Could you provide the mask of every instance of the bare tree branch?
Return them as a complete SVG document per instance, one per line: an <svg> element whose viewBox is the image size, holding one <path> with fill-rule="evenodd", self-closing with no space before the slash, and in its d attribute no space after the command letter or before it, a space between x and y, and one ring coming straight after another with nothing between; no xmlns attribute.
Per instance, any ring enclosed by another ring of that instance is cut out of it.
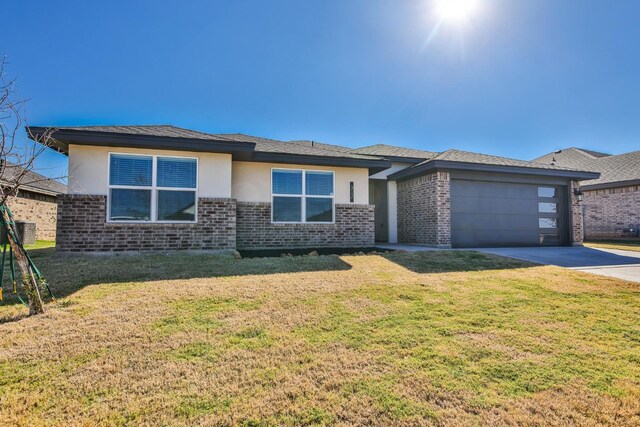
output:
<svg viewBox="0 0 640 427"><path fill-rule="evenodd" d="M28 187L56 180L50 177L46 177L35 172L35 163L38 157L50 147L54 141L52 135L54 130L50 129L41 135L26 135L31 139L38 142L32 143L22 133L26 120L22 111L27 100L18 99L15 95L15 81L7 78L5 72L6 58L1 58L0 63L0 204L1 209L0 214L7 237L22 273L22 285L28 299L30 314L37 314L45 312L39 290L39 284L32 269L27 253L16 237L15 228L9 210L5 208L12 198L17 196L21 187Z"/></svg>

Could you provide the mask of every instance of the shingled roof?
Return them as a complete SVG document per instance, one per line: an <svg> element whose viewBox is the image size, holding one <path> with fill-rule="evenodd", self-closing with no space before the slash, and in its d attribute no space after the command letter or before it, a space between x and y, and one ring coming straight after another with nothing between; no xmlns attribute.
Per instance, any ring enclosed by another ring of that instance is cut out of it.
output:
<svg viewBox="0 0 640 427"><path fill-rule="evenodd" d="M318 156L348 158L368 160L379 160L377 156L372 156L359 154L348 148L334 145L302 140L294 141L284 141L241 134L210 134L218 138L233 141L250 142L255 143L255 151L258 152Z"/></svg>
<svg viewBox="0 0 640 427"><path fill-rule="evenodd" d="M53 131L53 138L57 144L53 147L66 154L69 144L77 144L194 151L232 153L234 160L347 166L368 167L370 172L383 170L391 166L391 161L405 161L417 164L391 176L407 175L424 169L433 168L436 163L441 167L454 167L472 169L492 167L497 171L518 172L515 168L542 171L557 171L557 175L579 177L583 179L594 178L593 169L587 165L583 167L570 167L525 161L457 150L450 150L440 153L383 144L372 145L355 149L346 147L306 140L284 141L241 134L216 134L201 132L169 125L139 125L129 126L118 125L114 126L76 126L51 128L33 127L28 128L30 137L36 140L47 131ZM584 152L592 158L600 157L606 158L604 153Z"/></svg>
<svg viewBox="0 0 640 427"><path fill-rule="evenodd" d="M390 179L405 179L409 177L422 175L432 170L439 169L481 170L493 172L508 172L538 175L550 175L581 178L593 178L598 175L587 169L567 168L558 166L497 156L450 149L422 162L390 175Z"/></svg>
<svg viewBox="0 0 640 427"><path fill-rule="evenodd" d="M392 158L424 159L434 158L438 153L434 152L408 148L383 144L378 144L355 149L352 151L356 153Z"/></svg>
<svg viewBox="0 0 640 427"><path fill-rule="evenodd" d="M284 141L242 134L214 134L201 132L169 125L116 125L112 126L67 126L51 128L37 128L42 130L47 129L54 129L56 133L67 131L108 135L147 137L181 140L202 140L203 144L210 142L223 142L243 144L251 144L255 147L251 150L260 153L272 153L326 157L332 157L352 159L380 161L379 157L371 156L355 153L350 148L308 141Z"/></svg>
<svg viewBox="0 0 640 427"><path fill-rule="evenodd" d="M534 160L537 163L567 167L573 167L587 169L601 173L600 179L586 180L582 182L583 187L597 186L603 188L628 184L633 182L640 181L640 151L636 151L618 155L611 155L573 147L544 155Z"/></svg>
<svg viewBox="0 0 640 427"><path fill-rule="evenodd" d="M150 136L174 138L183 138L211 140L213 135L197 131L170 125L124 125L102 126L98 125L96 126L70 126L54 127L58 130L72 130L86 132L99 132L146 136Z"/></svg>
<svg viewBox="0 0 640 427"><path fill-rule="evenodd" d="M539 164L531 161L527 161L497 156L451 149L437 155L437 156L429 160L440 160L454 162L470 163L486 165L505 166L539 168L553 170L562 170L583 171L587 172L591 170L587 168L576 168L564 167L547 164Z"/></svg>
<svg viewBox="0 0 640 427"><path fill-rule="evenodd" d="M24 168L9 162L7 162L6 166L2 171L0 178L0 185L8 183L13 184L21 173L22 175L19 180L21 188L28 191L50 195L66 194L67 190L67 186L57 181L30 170L24 171Z"/></svg>

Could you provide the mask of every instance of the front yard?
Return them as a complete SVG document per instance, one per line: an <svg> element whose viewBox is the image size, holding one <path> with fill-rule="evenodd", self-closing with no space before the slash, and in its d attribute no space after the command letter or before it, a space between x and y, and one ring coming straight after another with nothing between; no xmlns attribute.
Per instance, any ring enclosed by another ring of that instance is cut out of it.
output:
<svg viewBox="0 0 640 427"><path fill-rule="evenodd" d="M607 249L611 249L633 251L640 251L640 239L636 238L631 239L604 240L597 240L589 241L585 242L585 246L589 247Z"/></svg>
<svg viewBox="0 0 640 427"><path fill-rule="evenodd" d="M57 257L48 249L38 249L33 254L60 299L43 317L23 318L25 309L11 299L0 306L0 399L2 425L351 425L421 425L526 424L639 425L640 413L640 285L622 281L472 252L434 252L355 256L332 256L236 260L228 255L159 255L104 257Z"/></svg>

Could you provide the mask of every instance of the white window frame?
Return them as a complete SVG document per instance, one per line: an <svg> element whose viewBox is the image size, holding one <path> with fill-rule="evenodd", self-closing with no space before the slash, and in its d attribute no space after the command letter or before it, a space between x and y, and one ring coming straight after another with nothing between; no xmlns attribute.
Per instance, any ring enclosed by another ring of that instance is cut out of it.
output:
<svg viewBox="0 0 640 427"><path fill-rule="evenodd" d="M108 193L106 211L106 221L110 223L149 223L172 224L192 224L198 222L198 194L199 158L190 156L160 155L139 153L109 152L108 159L107 175ZM119 155L148 157L152 157L152 186L110 185L110 171L111 159L113 155ZM151 202L150 220L111 220L111 189L151 190ZM196 184L195 188L170 187L163 187L157 186L157 158L168 158L191 159L196 161ZM186 191L195 192L194 221L170 221L157 219L157 203L159 191Z"/></svg>
<svg viewBox="0 0 640 427"><path fill-rule="evenodd" d="M335 224L335 197L336 189L335 172L330 170L320 170L278 167L273 167L270 172L271 212L271 222L274 224L323 224L328 225ZM293 171L302 172L302 190L301 194L279 194L273 192L273 173L280 170L285 171ZM274 221L274 197L290 197L301 198L301 221ZM306 172L313 172L330 173L332 176L333 191L331 196L311 195L306 195ZM306 201L307 197L312 198L326 198L332 200L332 218L331 222L315 221L306 221Z"/></svg>

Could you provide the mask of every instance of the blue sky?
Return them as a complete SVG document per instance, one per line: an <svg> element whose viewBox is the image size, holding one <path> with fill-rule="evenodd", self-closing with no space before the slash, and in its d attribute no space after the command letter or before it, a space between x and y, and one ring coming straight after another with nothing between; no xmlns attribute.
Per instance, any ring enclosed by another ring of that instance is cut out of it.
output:
<svg viewBox="0 0 640 427"><path fill-rule="evenodd" d="M640 149L640 2L636 0L485 0L467 25L443 25L430 43L426 43L437 21L431 0L213 1L4 1L0 47L9 59L8 73L16 77L19 96L30 99L27 110L31 125L140 124L171 124L211 132L239 132L280 139L307 139L350 146L384 143L437 151L453 148L528 159L561 147L576 146L615 153ZM49 153L38 165L65 168L66 157Z"/></svg>

